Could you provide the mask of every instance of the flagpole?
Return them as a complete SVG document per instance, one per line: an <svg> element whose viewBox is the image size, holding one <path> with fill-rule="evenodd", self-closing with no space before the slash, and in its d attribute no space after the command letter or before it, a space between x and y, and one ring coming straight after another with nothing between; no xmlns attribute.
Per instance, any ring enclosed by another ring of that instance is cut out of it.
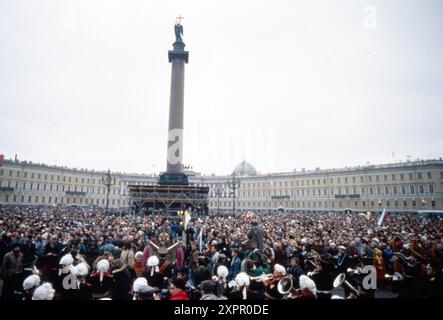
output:
<svg viewBox="0 0 443 320"><path fill-rule="evenodd" d="M184 228L182 233L182 237L183 245L184 243L185 247L187 247L186 240L186 232L185 232L187 228L185 213L183 210L182 214L183 224Z"/></svg>
<svg viewBox="0 0 443 320"><path fill-rule="evenodd" d="M202 228L200 228L199 237L198 236L199 240L199 251L201 254L203 245L202 240Z"/></svg>

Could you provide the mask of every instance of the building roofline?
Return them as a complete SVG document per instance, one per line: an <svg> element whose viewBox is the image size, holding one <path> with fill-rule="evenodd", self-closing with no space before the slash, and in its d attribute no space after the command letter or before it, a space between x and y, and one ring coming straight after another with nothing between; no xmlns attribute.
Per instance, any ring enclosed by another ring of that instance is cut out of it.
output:
<svg viewBox="0 0 443 320"><path fill-rule="evenodd" d="M340 168L324 169L307 170L297 171L295 170L291 172L280 172L268 174L260 174L257 176L264 177L268 176L272 177L301 175L314 174L322 175L327 174L336 174L340 173L357 172L373 170L396 169L400 169L412 167L423 166L430 166L432 165L443 166L443 160L439 159L430 159L428 160L424 160L403 162L388 164L357 166Z"/></svg>
<svg viewBox="0 0 443 320"><path fill-rule="evenodd" d="M89 174L103 174L107 172L107 170L98 170L82 168L81 169L75 168L70 168L66 166L49 165L42 163L35 163L31 161L23 161L17 160L15 161L11 159L6 159L3 161L4 165L7 164L21 166L25 165L30 166L38 167L51 170L59 170L69 172ZM138 178L158 178L158 175L150 174L129 173L121 172L116 172L111 172L112 175L131 177Z"/></svg>

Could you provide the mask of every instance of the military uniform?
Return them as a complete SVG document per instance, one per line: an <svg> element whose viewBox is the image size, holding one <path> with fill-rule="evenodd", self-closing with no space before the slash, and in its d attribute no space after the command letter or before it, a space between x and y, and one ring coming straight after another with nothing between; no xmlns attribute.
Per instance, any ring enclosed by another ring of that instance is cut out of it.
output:
<svg viewBox="0 0 443 320"><path fill-rule="evenodd" d="M100 272L97 271L89 277L89 281L88 281L91 286L91 293L94 299L100 299L109 296L111 283L112 283L112 275L108 272L104 272L101 280L100 277Z"/></svg>

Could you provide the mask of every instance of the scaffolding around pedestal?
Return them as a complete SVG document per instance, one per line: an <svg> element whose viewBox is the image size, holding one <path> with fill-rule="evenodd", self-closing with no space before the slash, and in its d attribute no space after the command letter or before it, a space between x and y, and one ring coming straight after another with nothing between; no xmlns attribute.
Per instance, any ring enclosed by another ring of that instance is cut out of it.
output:
<svg viewBox="0 0 443 320"><path fill-rule="evenodd" d="M159 214L168 217L179 217L182 212L188 210L199 215L208 215L208 198L209 188L196 186L158 185L149 186L133 185L128 186L130 197L131 211L136 214Z"/></svg>

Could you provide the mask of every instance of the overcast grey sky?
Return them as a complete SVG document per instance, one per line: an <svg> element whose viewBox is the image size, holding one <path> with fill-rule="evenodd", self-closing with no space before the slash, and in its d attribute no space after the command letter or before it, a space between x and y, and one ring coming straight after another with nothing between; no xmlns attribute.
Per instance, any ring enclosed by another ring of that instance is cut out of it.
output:
<svg viewBox="0 0 443 320"><path fill-rule="evenodd" d="M173 24L177 15L183 15L184 41L190 56L185 78L184 163L203 173L227 174L239 162L247 160L263 173L315 167L328 168L391 162L405 159L407 155L417 158L437 158L443 156L443 1L415 0L346 0L298 0L149 1L139 0L89 0L79 1L57 0L0 0L0 152L12 159L16 153L19 159L80 168L108 169L142 173L158 172L165 169L170 81L170 67L167 56L174 40Z"/></svg>

